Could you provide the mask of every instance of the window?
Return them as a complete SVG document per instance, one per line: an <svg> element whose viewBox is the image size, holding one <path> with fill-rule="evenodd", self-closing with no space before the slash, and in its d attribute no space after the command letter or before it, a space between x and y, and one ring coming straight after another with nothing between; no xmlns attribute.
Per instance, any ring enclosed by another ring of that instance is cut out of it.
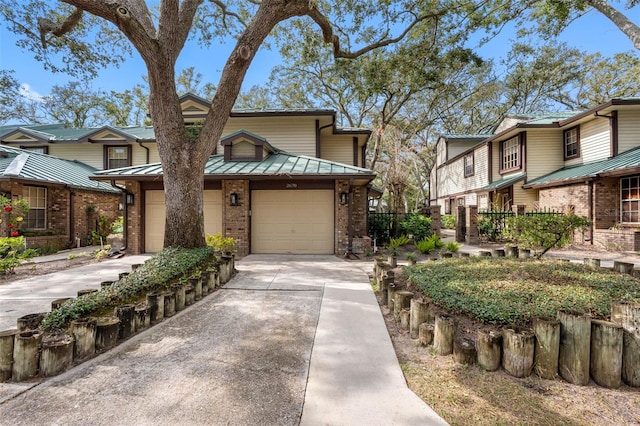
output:
<svg viewBox="0 0 640 426"><path fill-rule="evenodd" d="M634 176L632 177L626 177L621 179L621 223L640 223L640 176Z"/></svg>
<svg viewBox="0 0 640 426"><path fill-rule="evenodd" d="M501 143L501 150L502 156L500 166L500 171L507 171L517 169L520 167L520 145L519 136L516 136Z"/></svg>
<svg viewBox="0 0 640 426"><path fill-rule="evenodd" d="M46 146L24 146L20 148L27 151L29 151L42 154L48 154L48 147Z"/></svg>
<svg viewBox="0 0 640 426"><path fill-rule="evenodd" d="M575 127L564 131L564 156L565 160L567 159L574 158L579 156L579 127Z"/></svg>
<svg viewBox="0 0 640 426"><path fill-rule="evenodd" d="M46 229L46 219L47 193L46 188L42 187L28 186L23 186L23 199L26 200L29 206L29 210L27 214L25 226L29 229Z"/></svg>
<svg viewBox="0 0 640 426"><path fill-rule="evenodd" d="M129 146L106 146L105 165L105 169L112 169L116 168L127 167L131 165L131 161L130 148Z"/></svg>
<svg viewBox="0 0 640 426"><path fill-rule="evenodd" d="M469 177L474 175L474 153L472 152L470 153L465 155L464 160L464 175L465 177Z"/></svg>

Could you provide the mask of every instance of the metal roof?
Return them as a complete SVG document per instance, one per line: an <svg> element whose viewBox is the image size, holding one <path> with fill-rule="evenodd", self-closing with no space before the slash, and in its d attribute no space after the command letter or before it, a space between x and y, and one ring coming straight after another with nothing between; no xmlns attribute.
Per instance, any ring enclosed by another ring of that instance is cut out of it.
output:
<svg viewBox="0 0 640 426"><path fill-rule="evenodd" d="M623 173L626 169L636 169L640 167L640 147L637 147L611 158L563 168L528 182L524 187L526 188L538 186L557 185L581 179L588 179L596 177L602 174L616 174L615 172Z"/></svg>
<svg viewBox="0 0 640 426"><path fill-rule="evenodd" d="M290 176L297 177L319 177L324 176L328 177L355 176L370 179L375 178L375 171L312 157L296 155L282 151L278 151L271 154L261 161L224 161L224 155L212 155L205 165L204 176L223 177L276 177L281 176L286 177ZM150 164L96 172L96 177L102 178L108 177L112 178L125 176L130 177L157 177L163 174L161 163Z"/></svg>
<svg viewBox="0 0 640 426"><path fill-rule="evenodd" d="M491 183L481 188L481 190L491 191L492 190L498 190L504 188L524 179L527 175L523 173L513 176L507 177L497 181Z"/></svg>
<svg viewBox="0 0 640 426"><path fill-rule="evenodd" d="M98 170L81 162L66 160L51 156L11 147L0 145L0 151L4 156L0 158L0 178L9 179L19 179L37 182L63 184L73 188L116 193L121 192L105 182L98 182L88 179Z"/></svg>

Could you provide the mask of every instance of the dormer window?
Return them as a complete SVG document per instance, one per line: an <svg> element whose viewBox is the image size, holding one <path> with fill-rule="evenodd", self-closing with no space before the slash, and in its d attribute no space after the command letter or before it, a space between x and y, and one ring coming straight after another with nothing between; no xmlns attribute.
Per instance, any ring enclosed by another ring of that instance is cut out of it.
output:
<svg viewBox="0 0 640 426"><path fill-rule="evenodd" d="M263 160L270 153L275 151L264 138L246 131L242 130L225 137L221 141L224 151L224 161L253 161L258 162Z"/></svg>

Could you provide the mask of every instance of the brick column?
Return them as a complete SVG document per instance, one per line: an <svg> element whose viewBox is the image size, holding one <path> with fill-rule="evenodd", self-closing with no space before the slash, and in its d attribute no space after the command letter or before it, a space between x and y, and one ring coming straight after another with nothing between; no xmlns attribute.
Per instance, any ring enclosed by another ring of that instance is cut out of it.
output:
<svg viewBox="0 0 640 426"><path fill-rule="evenodd" d="M456 242L466 242L466 233L465 228L466 224L465 215L465 206L457 206L456 217L456 229L455 227L456 235Z"/></svg>
<svg viewBox="0 0 640 426"><path fill-rule="evenodd" d="M479 244L479 233L477 221L478 207L474 205L475 206L466 206L466 243L470 245L475 245Z"/></svg>
<svg viewBox="0 0 640 426"><path fill-rule="evenodd" d="M236 256L243 257L249 254L249 241L250 219L249 213L250 205L250 192L248 180L224 180L222 184L223 233L224 237L233 237L236 241ZM235 192L238 196L238 206L230 206L230 194Z"/></svg>
<svg viewBox="0 0 640 426"><path fill-rule="evenodd" d="M348 180L336 180L335 185L334 203L335 207L335 222L334 255L343 255L348 250L349 242L349 203L352 202L350 194L347 199L350 201L346 204L341 204L340 193L349 193L350 186Z"/></svg>
<svg viewBox="0 0 640 426"><path fill-rule="evenodd" d="M441 216L441 205L433 205L429 207L431 222L431 230L434 235L440 235L442 227Z"/></svg>
<svg viewBox="0 0 640 426"><path fill-rule="evenodd" d="M142 193L140 182L136 181L127 181L125 185L126 191L134 195L134 204L132 205L125 206L126 216L124 219L124 224L126 235L126 252L129 254L139 254L144 252L144 238L142 224L142 215L144 199Z"/></svg>

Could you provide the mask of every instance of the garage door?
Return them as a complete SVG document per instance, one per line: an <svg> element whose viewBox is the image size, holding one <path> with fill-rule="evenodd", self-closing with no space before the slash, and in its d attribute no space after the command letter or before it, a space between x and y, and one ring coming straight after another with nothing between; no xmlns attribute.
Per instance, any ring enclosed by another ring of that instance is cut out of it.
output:
<svg viewBox="0 0 640 426"><path fill-rule="evenodd" d="M291 190L287 191L265 190L252 190L251 253L333 254L334 250L334 203L332 190Z"/></svg>
<svg viewBox="0 0 640 426"><path fill-rule="evenodd" d="M149 190L145 192L145 251L151 253L162 250L164 242L165 214L166 214L164 190ZM222 232L222 191L218 190L204 190L204 225L206 234L213 234Z"/></svg>

